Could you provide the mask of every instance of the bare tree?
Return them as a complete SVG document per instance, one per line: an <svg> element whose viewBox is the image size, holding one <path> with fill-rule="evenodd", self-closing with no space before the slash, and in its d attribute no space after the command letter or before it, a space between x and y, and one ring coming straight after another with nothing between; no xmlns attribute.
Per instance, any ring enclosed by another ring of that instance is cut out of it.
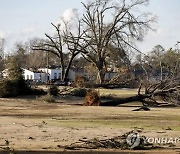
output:
<svg viewBox="0 0 180 154"><path fill-rule="evenodd" d="M85 13L83 15L82 19L83 23L82 24L84 33L81 37L78 45L83 48L80 50L83 51L83 55L87 60L95 65L98 71L97 78L98 76L98 83L103 83L105 75L106 69L107 60L107 56L112 53L114 49L119 50L119 52L126 51L130 49L137 50L134 44L135 40L142 40L144 35L149 28L150 30L150 23L155 20L151 15L147 13L143 13L135 12L138 6L147 4L148 0L139 0L131 1L128 5L126 0L121 0L116 2L111 0L97 0L95 1L91 1L87 4L82 3L85 9ZM76 38L80 39L77 36Z"/></svg>
<svg viewBox="0 0 180 154"><path fill-rule="evenodd" d="M57 35L55 36L51 36L47 34L45 34L45 35L47 39L48 40L40 44L33 47L33 50L38 50L42 51L49 52L55 55L60 59L60 63L62 71L61 76L61 80L64 81L65 67L64 59L63 50L63 40L60 30L60 25L58 25L56 26L55 24L51 23L54 28L55 28Z"/></svg>
<svg viewBox="0 0 180 154"><path fill-rule="evenodd" d="M78 35L78 39L74 39L74 36L72 31L70 31L70 27L68 22L67 22L62 19L62 23L57 25L51 23L53 27L54 27L56 31L56 35L55 36L51 36L47 34L44 35L47 37L47 41L39 45L33 47L33 50L39 50L48 52L53 54L60 59L60 63L62 71L61 74L61 80L63 81L67 81L69 71L71 66L74 59L80 52L81 51L79 46L77 45L79 42L79 38L81 38L80 21L78 21L78 25L77 29L78 31L76 34ZM65 55L69 57L68 58L66 61L65 59ZM70 40L71 38L71 42L66 40ZM67 61L67 66L66 64ZM63 30L62 28L63 26Z"/></svg>

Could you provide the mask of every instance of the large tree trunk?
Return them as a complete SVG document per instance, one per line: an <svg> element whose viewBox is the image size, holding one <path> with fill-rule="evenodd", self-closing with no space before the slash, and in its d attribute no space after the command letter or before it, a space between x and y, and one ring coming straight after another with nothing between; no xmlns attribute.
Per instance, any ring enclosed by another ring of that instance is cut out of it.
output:
<svg viewBox="0 0 180 154"><path fill-rule="evenodd" d="M104 82L105 76L105 72L103 66L104 68L104 62L103 58L98 58L100 59L97 63L96 61L96 66L98 71L97 75L97 79L96 83L98 84L102 84Z"/></svg>
<svg viewBox="0 0 180 154"><path fill-rule="evenodd" d="M61 67L61 81L64 81L65 71L65 67L63 54L61 54L60 57L60 61L61 65L60 63Z"/></svg>
<svg viewBox="0 0 180 154"><path fill-rule="evenodd" d="M152 96L148 95L145 95L147 94L141 95L142 94L138 95L137 95L129 97L124 98L120 98L116 100L114 100L103 102L100 103L100 106L116 106L127 103L134 102L139 101L137 102L142 102L144 106L144 100L145 98L149 98Z"/></svg>
<svg viewBox="0 0 180 154"><path fill-rule="evenodd" d="M100 84L102 84L104 82L105 74L103 71L104 70L98 70L97 77L97 82L95 83Z"/></svg>
<svg viewBox="0 0 180 154"><path fill-rule="evenodd" d="M69 81L68 80L68 76L71 65L73 60L76 55L72 55L69 61L67 68L66 68L63 80L65 82Z"/></svg>
<svg viewBox="0 0 180 154"><path fill-rule="evenodd" d="M61 63L61 81L64 81L65 69L65 68Z"/></svg>

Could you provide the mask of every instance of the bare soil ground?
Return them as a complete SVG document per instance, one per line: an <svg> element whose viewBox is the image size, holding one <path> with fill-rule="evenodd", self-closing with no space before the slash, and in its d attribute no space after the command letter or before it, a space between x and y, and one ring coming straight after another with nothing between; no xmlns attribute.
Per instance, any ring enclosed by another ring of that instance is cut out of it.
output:
<svg viewBox="0 0 180 154"><path fill-rule="evenodd" d="M57 97L57 103L53 103L41 102L32 97L20 97L22 98L6 99L0 99L0 151L8 148L12 149L29 151L27 150L42 151L64 151L64 146L69 145L82 139L91 139L95 138L104 139L119 136L132 130L139 130L140 135L144 135L147 137L154 137L180 138L180 115L179 108L151 108L151 111L142 111L134 112L131 110L137 107L133 105L128 106L112 107L90 107L77 105L83 103L83 98L69 97ZM166 149L150 150L145 153L180 153L180 139L178 142L171 144L161 144L160 146ZM138 151L122 151L118 149L101 149L101 151L118 152L126 152L141 153ZM145 151L141 151L142 154Z"/></svg>

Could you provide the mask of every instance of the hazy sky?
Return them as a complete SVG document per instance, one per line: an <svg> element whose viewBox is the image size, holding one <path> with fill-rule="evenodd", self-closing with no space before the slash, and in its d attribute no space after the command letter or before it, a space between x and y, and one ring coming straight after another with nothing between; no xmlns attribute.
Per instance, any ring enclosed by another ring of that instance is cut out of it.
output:
<svg viewBox="0 0 180 154"><path fill-rule="evenodd" d="M6 38L6 52L10 52L13 44L18 41L26 41L31 38L36 37L44 37L44 33L50 33L52 30L51 22L57 22L57 21L61 15L65 14L66 16L70 15L70 11L66 11L73 8L82 9L82 5L81 2L86 2L86 0L0 0L0 37ZM149 51L156 45L160 44L166 49L170 48L170 47L174 48L177 41L180 41L180 0L149 0L149 6L145 9L151 12L157 16L158 16L158 23L154 25L156 32L149 32L145 38L143 42L137 43L140 50L145 52Z"/></svg>

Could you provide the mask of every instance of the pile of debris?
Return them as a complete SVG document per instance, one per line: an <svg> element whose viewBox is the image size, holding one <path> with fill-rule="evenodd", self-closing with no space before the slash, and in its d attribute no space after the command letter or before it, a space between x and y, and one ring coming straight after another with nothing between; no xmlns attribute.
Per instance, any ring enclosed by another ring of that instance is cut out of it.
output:
<svg viewBox="0 0 180 154"><path fill-rule="evenodd" d="M73 143L72 144L65 147L65 149L72 150L90 149L101 149L99 148L108 149L133 149L144 150L158 148L153 146L153 145L146 142L146 137L144 136L137 136L137 132L131 131L121 136L117 136L112 138L104 139L100 139L96 138L90 139L85 138L81 139L77 142Z"/></svg>

